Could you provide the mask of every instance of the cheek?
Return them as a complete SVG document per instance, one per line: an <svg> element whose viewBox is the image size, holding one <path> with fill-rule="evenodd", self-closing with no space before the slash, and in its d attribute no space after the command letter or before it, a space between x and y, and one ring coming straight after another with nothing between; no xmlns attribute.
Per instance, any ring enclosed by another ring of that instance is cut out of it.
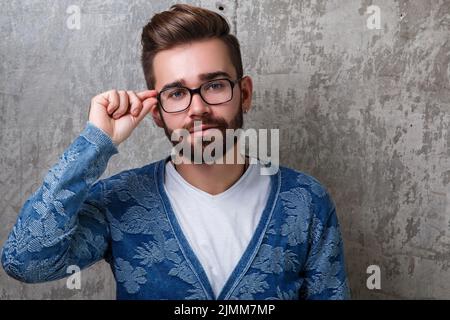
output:
<svg viewBox="0 0 450 320"><path fill-rule="evenodd" d="M232 119L236 116L240 109L240 99L239 92L235 92L232 100L223 105L219 106L212 106L213 114L216 117L220 117L225 119L228 121Z"/></svg>
<svg viewBox="0 0 450 320"><path fill-rule="evenodd" d="M227 108L225 109L224 107L222 114L223 117L229 121L235 118L236 116L240 111L240 100L238 96L237 97L233 97L233 100L229 101L231 102L226 106Z"/></svg>
<svg viewBox="0 0 450 320"><path fill-rule="evenodd" d="M178 128L182 128L184 124L185 116L182 114L169 114L171 115L166 114L164 115L163 116L164 120L169 130L173 130Z"/></svg>

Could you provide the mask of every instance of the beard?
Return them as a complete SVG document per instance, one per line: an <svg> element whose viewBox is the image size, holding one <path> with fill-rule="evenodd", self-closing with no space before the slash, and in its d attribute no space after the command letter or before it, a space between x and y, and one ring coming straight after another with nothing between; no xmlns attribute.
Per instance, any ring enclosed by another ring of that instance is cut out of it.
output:
<svg viewBox="0 0 450 320"><path fill-rule="evenodd" d="M226 138L226 129L232 129L234 130L243 128L243 113L242 104L240 100L239 104L239 108L236 114L229 123L225 119L221 117L213 117L207 116L200 119L196 119L195 121L201 121L203 125L210 125L215 127L215 129L219 130L222 137L223 146L222 144L223 155L231 148L235 146L238 140L239 139L235 136L232 146L227 145ZM173 146L175 146L183 141L171 141L172 133L176 130L170 130L166 124L162 115L161 109L158 109L163 123L165 135L169 140ZM200 141L202 149L201 156L201 163L206 163L204 156L204 149L214 141ZM197 142L192 141L190 145L191 149L190 156L190 160L192 164L194 160L195 151L194 144ZM194 128L194 123L193 122L186 125L181 128L183 129L190 130ZM212 158L216 156L214 148L211 153ZM184 156L181 148L180 155Z"/></svg>

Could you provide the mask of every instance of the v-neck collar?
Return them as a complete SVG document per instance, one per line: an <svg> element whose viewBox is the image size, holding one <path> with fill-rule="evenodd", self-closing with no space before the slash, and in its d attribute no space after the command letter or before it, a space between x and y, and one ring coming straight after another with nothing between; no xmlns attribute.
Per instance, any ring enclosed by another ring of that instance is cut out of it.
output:
<svg viewBox="0 0 450 320"><path fill-rule="evenodd" d="M261 217L248 245L217 297L215 295L206 273L198 258L194 252L183 232L174 212L167 194L164 188L164 181L165 165L170 155L156 163L154 173L156 187L161 198L166 215L175 237L184 256L189 266L198 279L208 299L224 300L229 298L235 288L251 265L258 251L270 222L277 199L280 191L281 181L281 175L279 170L275 175L271 175L271 187L269 196Z"/></svg>
<svg viewBox="0 0 450 320"><path fill-rule="evenodd" d="M182 183L185 187L190 189L197 193L200 196L210 201L218 201L222 199L226 198L233 194L238 187L245 182L245 179L251 174L253 170L256 170L256 165L250 164L242 175L232 185L222 192L214 195L200 189L191 184L187 181L184 178L176 169L172 162L170 165L171 166L172 174L176 176L177 183ZM169 161L165 161L164 165L167 166Z"/></svg>

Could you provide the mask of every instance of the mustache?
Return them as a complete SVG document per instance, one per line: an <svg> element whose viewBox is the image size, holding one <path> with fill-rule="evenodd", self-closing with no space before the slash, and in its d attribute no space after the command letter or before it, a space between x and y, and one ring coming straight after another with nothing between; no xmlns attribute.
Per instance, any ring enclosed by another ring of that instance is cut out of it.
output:
<svg viewBox="0 0 450 320"><path fill-rule="evenodd" d="M201 122L201 124L204 125L208 125L220 128L225 128L229 125L227 123L224 119L204 118L202 119L197 119L193 121L188 124L183 126L182 128L187 130L189 131L192 129L194 129L194 122L202 121Z"/></svg>

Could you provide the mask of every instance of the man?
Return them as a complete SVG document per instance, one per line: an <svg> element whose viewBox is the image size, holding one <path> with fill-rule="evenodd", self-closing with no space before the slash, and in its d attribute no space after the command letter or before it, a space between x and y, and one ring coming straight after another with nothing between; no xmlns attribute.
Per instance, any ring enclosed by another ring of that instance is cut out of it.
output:
<svg viewBox="0 0 450 320"><path fill-rule="evenodd" d="M102 259L109 262L116 281L118 299L340 299L349 298L342 243L334 203L324 187L311 176L282 166L275 175L261 175L259 170L263 165L239 154L236 143L224 151L233 155L233 163L208 163L202 158L199 164L183 153L183 161L175 163L172 156L139 168L124 171L109 178L97 181L104 171L110 158L118 152L117 146L127 138L147 114L151 114L156 124L163 129L174 145L187 142L194 150L199 137L209 136L215 130L225 135L226 129L240 129L243 124L243 114L251 108L252 80L243 74L239 43L230 33L226 19L211 11L187 5L173 5L170 10L155 15L142 32L142 65L149 90L141 92L111 90L92 98L87 126L49 171L42 185L25 203L2 251L2 264L8 275L25 282L44 282L65 277L67 268L73 264L83 269ZM179 129L188 129L188 135L173 142L173 133ZM201 147L204 151L209 143L202 140Z"/></svg>

